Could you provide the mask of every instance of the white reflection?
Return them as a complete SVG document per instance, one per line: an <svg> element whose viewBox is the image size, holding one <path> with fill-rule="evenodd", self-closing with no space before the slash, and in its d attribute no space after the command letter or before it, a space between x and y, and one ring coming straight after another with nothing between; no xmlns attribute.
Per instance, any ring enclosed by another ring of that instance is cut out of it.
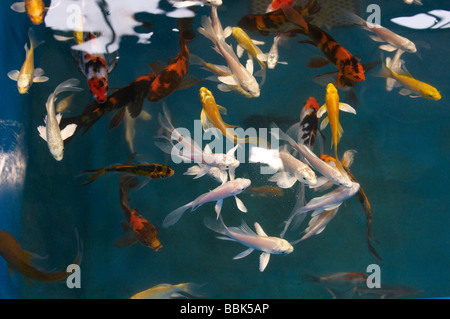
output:
<svg viewBox="0 0 450 319"><path fill-rule="evenodd" d="M72 46L72 49L87 52L93 54L111 53L118 50L121 37L126 36L136 36L138 39L137 43L149 43L153 32L143 33L136 32L134 28L145 25L142 22L136 21L134 17L136 13L147 13L160 15L164 14L172 18L193 17L194 15L193 11L183 8L175 8L171 11L167 12L159 8L160 0L89 0L52 0L50 8L45 17L45 22L46 26L58 31L69 32L77 31L97 33L101 35L96 39L97 45L93 46L90 41Z"/></svg>
<svg viewBox="0 0 450 319"><path fill-rule="evenodd" d="M407 17L399 17L391 19L391 21L402 26L407 27L413 29L417 29L421 30L426 29L439 29L450 28L450 11L437 9L427 12L429 13L421 13L413 16Z"/></svg>
<svg viewBox="0 0 450 319"><path fill-rule="evenodd" d="M0 120L0 193L7 191L11 191L12 188L21 188L24 184L26 169L26 161L25 150L23 140L24 133L22 127L18 122L6 120Z"/></svg>

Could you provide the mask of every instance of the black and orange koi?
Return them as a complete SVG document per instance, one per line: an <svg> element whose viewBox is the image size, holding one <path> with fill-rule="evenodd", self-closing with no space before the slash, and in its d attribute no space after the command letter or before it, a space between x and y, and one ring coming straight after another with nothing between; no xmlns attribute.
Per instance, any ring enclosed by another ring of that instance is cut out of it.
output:
<svg viewBox="0 0 450 319"><path fill-rule="evenodd" d="M174 173L173 169L165 165L159 164L140 164L134 165L129 163L135 154L134 152L130 157L127 162L123 164L113 165L104 168L96 169L85 170L80 173L83 174L87 174L90 176L79 186L83 186L91 183L99 177L106 173L110 172L114 172L123 173L129 175L145 177L152 179L162 179L167 178L173 175Z"/></svg>
<svg viewBox="0 0 450 319"><path fill-rule="evenodd" d="M263 14L252 14L244 16L238 21L238 26L249 31L256 31L265 36L272 34L277 34L281 33L294 35L302 32L301 28L287 19L279 5L277 9ZM315 14L321 9L317 3L317 0L310 0L304 7L298 6L294 6L291 8L297 12L310 22L311 18L309 17Z"/></svg>
<svg viewBox="0 0 450 319"><path fill-rule="evenodd" d="M73 123L78 125L75 133L82 129L84 134L103 116L112 112L118 111L111 120L110 125L110 130L118 126L124 118L125 112L127 110L132 118L136 117L140 114L143 107L144 101L150 89L150 85L155 78L155 74L151 73L139 77L124 87L114 92L108 96L105 103L100 103L93 101L86 106L81 115L71 117L63 118L60 123L60 127L64 128L67 125ZM75 134L73 136L65 140L65 144L69 142Z"/></svg>
<svg viewBox="0 0 450 319"><path fill-rule="evenodd" d="M179 19L179 23L178 24L180 29L179 42L180 49L177 55L167 66L163 67L160 61L150 64L150 68L151 68L156 77L152 82L147 97L149 101L154 102L161 100L172 94L175 90L188 88L204 81L187 76L189 69L189 49L187 43L195 38L194 34L186 37L187 31L182 28L186 28L187 23L183 23L184 20ZM188 34L192 34L191 30Z"/></svg>
<svg viewBox="0 0 450 319"><path fill-rule="evenodd" d="M121 248L129 246L139 242L143 245L152 249L157 252L161 250L163 247L159 239L158 232L159 228L156 227L140 214L137 209L134 209L129 206L129 196L128 198L129 191L132 187L136 187L139 183L135 177L121 174L119 181L119 193L121 206L126 218L127 223L122 223L122 227L124 231L132 231L132 233L128 233L116 240L115 245L116 248Z"/></svg>
<svg viewBox="0 0 450 319"><path fill-rule="evenodd" d="M303 16L291 7L281 4L281 8L287 19L298 26L302 31L306 35L313 41L301 41L304 42L311 43L319 48L330 63L337 67L340 73L341 73L347 78L357 82L365 80L364 70L357 58L341 45L330 35L318 27L306 21Z"/></svg>
<svg viewBox="0 0 450 319"><path fill-rule="evenodd" d="M371 205L365 192L361 186L360 187L358 192L356 195L362 206L363 211L365 212L367 223L367 228L368 246L370 254L381 263L382 259L373 246L372 242L376 240L371 230L372 222L372 212ZM358 182L354 176L351 172L349 168L352 164L353 160L354 151L347 151L344 155L341 161L343 167L345 171L348 175L352 182ZM333 163L336 165L337 162L335 157L328 155L324 154L319 157L323 160L328 163Z"/></svg>

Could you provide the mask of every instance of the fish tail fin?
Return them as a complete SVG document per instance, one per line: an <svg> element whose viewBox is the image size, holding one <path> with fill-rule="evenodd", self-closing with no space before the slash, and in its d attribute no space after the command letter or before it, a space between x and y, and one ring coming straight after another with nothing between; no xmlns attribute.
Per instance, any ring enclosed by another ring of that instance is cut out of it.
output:
<svg viewBox="0 0 450 319"><path fill-rule="evenodd" d="M343 8L339 8L340 10L343 14L344 15L340 16L341 20L348 23L355 24L362 26L366 26L366 21L359 16Z"/></svg>
<svg viewBox="0 0 450 319"><path fill-rule="evenodd" d="M183 291L188 294L198 298L204 298L208 296L208 295L204 289L204 288L206 284L188 283L187 283L184 288Z"/></svg>
<svg viewBox="0 0 450 319"><path fill-rule="evenodd" d="M188 208L192 207L192 202L191 202L176 209L170 213L166 216L163 222L163 228L165 228L169 227L173 225L182 217L184 213Z"/></svg>
<svg viewBox="0 0 450 319"><path fill-rule="evenodd" d="M175 129L171 122L171 116L168 108L166 103L164 103L162 108L163 110L163 114L159 114L158 119L160 124L163 128L169 132L171 132Z"/></svg>
<svg viewBox="0 0 450 319"><path fill-rule="evenodd" d="M54 92L55 97L56 96L60 93L67 91L81 91L84 89L76 87L80 82L81 81L76 78L71 78L59 84L56 88Z"/></svg>
<svg viewBox="0 0 450 319"><path fill-rule="evenodd" d="M318 283L320 281L320 277L317 276L312 274L306 274L302 275L302 280L303 282L307 282Z"/></svg>
<svg viewBox="0 0 450 319"><path fill-rule="evenodd" d="M388 56L386 59L386 62L382 61L381 69L377 72L373 74L374 76L388 78L393 78L393 73L391 69L390 68L391 60Z"/></svg>
<svg viewBox="0 0 450 319"><path fill-rule="evenodd" d="M280 4L280 6L284 14L289 21L301 27L303 32L307 33L309 32L309 28L307 23L300 13L298 12L290 6L289 6L285 4Z"/></svg>
<svg viewBox="0 0 450 319"><path fill-rule="evenodd" d="M35 29L29 28L28 32L28 36L30 41L30 48L28 49L32 49L31 48L35 49L43 43L45 42L43 40L39 42L36 38L34 30Z"/></svg>
<svg viewBox="0 0 450 319"><path fill-rule="evenodd" d="M224 223L221 214L218 219L214 218L208 217L205 218L204 221L205 226L211 230L223 235L227 236L228 234L228 230Z"/></svg>
<svg viewBox="0 0 450 319"><path fill-rule="evenodd" d="M96 179L108 171L107 170L106 168L100 168L102 169L98 169L86 170L80 173L80 175L86 174L89 175L84 182L79 185L80 186L84 186L89 184L96 180Z"/></svg>
<svg viewBox="0 0 450 319"><path fill-rule="evenodd" d="M201 23L202 27L198 28L198 32L204 36L209 39L215 44L218 42L218 38L214 31L213 27L212 26L212 21L210 17L206 16L202 16Z"/></svg>

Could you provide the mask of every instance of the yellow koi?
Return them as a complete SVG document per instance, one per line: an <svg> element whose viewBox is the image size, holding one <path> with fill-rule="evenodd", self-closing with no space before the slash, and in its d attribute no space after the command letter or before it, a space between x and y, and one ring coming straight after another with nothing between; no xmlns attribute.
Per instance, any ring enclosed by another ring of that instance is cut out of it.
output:
<svg viewBox="0 0 450 319"><path fill-rule="evenodd" d="M265 57L264 53L261 50L257 45L264 45L264 41L258 41L250 38L246 32L242 28L238 27L227 27L224 31L226 35L231 33L234 37L238 43L237 50L237 54L240 58L243 54L244 50L247 52L249 59L255 58L258 62L263 70L267 67L263 61Z"/></svg>
<svg viewBox="0 0 450 319"><path fill-rule="evenodd" d="M17 12L21 13L26 12L30 19L33 24L38 25L42 23L44 19L45 12L48 8L45 7L44 2L43 0L27 0L20 2L16 2L11 5L11 9Z"/></svg>
<svg viewBox="0 0 450 319"><path fill-rule="evenodd" d="M203 108L201 112L201 121L203 128L205 131L212 128L216 128L227 138L235 143L253 143L264 142L267 146L268 142L264 140L257 137L253 137L239 138L234 132L233 128L238 126L228 124L224 122L221 116L221 111L226 113L226 108L221 106L217 104L213 95L211 91L204 87L200 87L200 98Z"/></svg>
<svg viewBox="0 0 450 319"><path fill-rule="evenodd" d="M398 92L402 95L408 95L414 98L421 96L428 99L437 100L441 100L441 95L439 91L434 87L424 82L420 81L416 79L409 73L404 65L404 61L399 61L401 66L395 66L395 70L391 62L391 58L386 58L386 63L383 62L381 72L377 75L381 77L391 78L405 87ZM415 93L415 95L411 94Z"/></svg>
<svg viewBox="0 0 450 319"><path fill-rule="evenodd" d="M351 113L356 114L355 109L349 105L345 103L340 102L338 92L335 86L331 83L328 83L326 90L326 102L319 110L317 114L319 119L326 111L328 116L324 118L319 128L323 130L329 122L332 134L332 147L334 144L334 148L337 167L343 176L346 176L346 173L338 157L337 152L337 146L343 133L342 127L339 121L339 110Z"/></svg>
<svg viewBox="0 0 450 319"><path fill-rule="evenodd" d="M180 294L180 292L189 294L198 297L200 296L197 291L200 287L200 285L192 283L181 283L176 285L168 284L159 284L153 287L141 292L135 294L129 299L169 299L182 296L185 297L185 295Z"/></svg>
<svg viewBox="0 0 450 319"><path fill-rule="evenodd" d="M37 42L35 38L33 29L29 28L28 34L30 41L30 49L26 42L25 47L26 55L25 60L20 71L14 70L7 73L8 77L12 80L17 81L17 85L19 93L23 94L27 93L33 82L45 82L49 80L49 77L43 76L44 72L42 68L34 68L34 51L42 42Z"/></svg>

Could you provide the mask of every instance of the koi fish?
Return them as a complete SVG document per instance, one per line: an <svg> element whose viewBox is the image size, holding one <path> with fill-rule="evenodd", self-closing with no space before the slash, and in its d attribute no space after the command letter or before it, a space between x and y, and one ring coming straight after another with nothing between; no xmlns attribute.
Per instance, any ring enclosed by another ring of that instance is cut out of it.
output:
<svg viewBox="0 0 450 319"><path fill-rule="evenodd" d="M180 31L179 41L180 49L177 55L167 66L163 67L161 63L157 62L150 64L152 71L156 76L152 82L147 97L149 101L154 102L159 101L172 94L175 90L188 88L203 82L192 77L186 77L189 69L189 50L186 42Z"/></svg>
<svg viewBox="0 0 450 319"><path fill-rule="evenodd" d="M303 276L303 282L310 282L319 284L325 287L327 291L331 294L334 299L345 297L349 298L354 296L358 288L367 287L367 281L368 275L364 273L354 272L341 272L326 276L318 276L309 274ZM341 290L344 289L344 292Z"/></svg>
<svg viewBox="0 0 450 319"><path fill-rule="evenodd" d="M77 50L71 50L74 61L78 71L86 77L90 91L98 103L102 103L106 102L108 93L108 74L111 73L118 63L118 51L108 55L108 59L102 54L93 54ZM83 36L83 42L89 42L95 47L96 36L90 32L85 32Z"/></svg>
<svg viewBox="0 0 450 319"><path fill-rule="evenodd" d="M280 7L279 9L261 14L251 14L242 17L237 24L240 27L248 31L256 31L265 36L276 33L277 34L284 33L293 36L303 31L298 26L287 19ZM316 14L321 9L317 3L317 0L309 0L305 7L297 6L291 7L300 14L304 16L306 20L310 21L312 15Z"/></svg>
<svg viewBox="0 0 450 319"><path fill-rule="evenodd" d="M270 69L274 69L277 64L282 64L287 65L288 63L287 62L279 61L279 52L278 48L279 44L283 42L287 37L288 36L283 33L280 34L274 37L274 40L272 45L268 53L263 55L261 58L262 61L266 61L267 63L267 67Z"/></svg>
<svg viewBox="0 0 450 319"><path fill-rule="evenodd" d="M389 299L404 298L412 296L424 292L414 288L401 285L388 285L381 283L381 287L374 289L368 288L366 284L366 286L358 287L356 290L356 294L359 296L375 295L380 297L380 299Z"/></svg>
<svg viewBox="0 0 450 319"><path fill-rule="evenodd" d="M311 199L306 205L300 208L295 211L291 215L285 222L285 227L282 233L283 235L287 230L292 222L293 219L300 215L304 214L310 211L313 211L311 218L321 214L325 211L330 211L336 209L340 207L344 201L350 198L356 194L359 190L360 186L357 182L353 182L350 188L339 187L332 191L322 196Z"/></svg>
<svg viewBox="0 0 450 319"><path fill-rule="evenodd" d="M232 76L232 72L227 66L214 64L205 61L199 57L191 53L190 58L190 64L200 65L204 69L209 71L215 74L215 76L210 76L205 78L208 80L219 82L218 77ZM245 96L251 99L252 95L243 89L239 84L235 85L229 85L221 82L216 86L220 91L225 92L235 91Z"/></svg>
<svg viewBox="0 0 450 319"><path fill-rule="evenodd" d="M174 173L173 169L165 165L159 164L130 164L129 162L136 153L133 153L128 161L124 164L112 165L104 168L84 170L79 174L87 174L89 175L85 182L79 185L84 186L89 184L96 180L99 177L108 172L125 173L129 175L144 177L151 179L164 179L172 176Z"/></svg>
<svg viewBox="0 0 450 319"><path fill-rule="evenodd" d="M267 6L266 13L269 12L280 9L280 4L283 3L283 4L291 6L296 0L272 0L268 7Z"/></svg>
<svg viewBox="0 0 450 319"><path fill-rule="evenodd" d="M221 116L220 112L226 113L226 108L221 106L217 104L213 95L210 90L202 86L199 93L201 102L203 107L200 116L202 125L205 132L210 129L216 128L227 138L231 141L235 143L256 143L263 144L267 146L268 142L261 138L256 137L252 137L240 138L235 134L233 128L238 127L236 126L227 124L223 120Z"/></svg>
<svg viewBox="0 0 450 319"><path fill-rule="evenodd" d="M319 75L313 77L313 81L318 84L326 87L330 83L334 84L338 88L344 91L345 93L343 100L352 105L357 106L358 104L358 99L354 91L358 82L351 79L345 77L342 73L338 71L329 72ZM376 66L382 62L376 61L362 64L365 74L366 74Z"/></svg>
<svg viewBox="0 0 450 319"><path fill-rule="evenodd" d="M347 10L340 8L340 10L344 13L344 17L345 21L356 24L360 26L364 29L372 32L377 34L369 37L374 41L379 42L384 42L388 43L378 47L382 50L390 52L400 49L407 52L412 53L416 53L417 49L414 43L408 39L397 34L386 28L382 26L377 24L373 24L366 21L357 15Z"/></svg>
<svg viewBox="0 0 450 319"><path fill-rule="evenodd" d="M317 235L323 232L325 228L328 224L336 215L339 208L334 208L336 209L326 210L319 214L312 217L309 222L308 226L305 230L305 235L304 235L297 241L299 242L305 240L310 237L314 235Z"/></svg>
<svg viewBox="0 0 450 319"><path fill-rule="evenodd" d="M169 299L182 297L187 298L182 292L196 297L202 297L202 294L199 289L203 286L193 283L182 283L174 285L168 284L163 283L155 286L144 291L135 294L129 299Z"/></svg>
<svg viewBox="0 0 450 319"><path fill-rule="evenodd" d="M268 164L273 169L279 171L268 180L272 182L276 182L278 187L283 188L291 188L297 181L309 185L315 185L317 181L314 171L306 164L296 158L289 153L286 148L279 150L277 155L269 154L274 151L263 148L257 147L252 147L250 150L249 162L256 162Z"/></svg>
<svg viewBox="0 0 450 319"><path fill-rule="evenodd" d="M117 111L116 113L110 122L110 129L117 127L123 119L127 109L132 118L138 117L142 110L144 102L149 90L151 82L155 79L155 75L152 73L139 77L124 87L117 90L107 97L107 101L104 103L99 103L95 101L88 104L84 109L81 115L65 118L63 118L60 124L62 128L71 123L77 124L77 132L83 128L83 135L103 116L112 112ZM72 139L69 139L65 141L67 143Z"/></svg>
<svg viewBox="0 0 450 319"><path fill-rule="evenodd" d="M367 222L367 231L368 245L369 251L374 258L381 262L382 259L373 246L372 243L375 239L375 238L371 230L372 220L372 212L371 205L365 192L361 186L356 196L360 202L365 213ZM352 165L355 151L353 150L347 150L344 154L341 160L343 167L352 181L354 182L358 182L354 176L351 172L349 168ZM334 157L324 154L320 158L328 163L336 163L336 159Z"/></svg>
<svg viewBox="0 0 450 319"><path fill-rule="evenodd" d="M301 14L296 11L292 7L281 4L281 7L287 19L301 28L302 32L310 38L313 42L304 41L312 44L318 47L322 52L326 58L328 63L331 63L338 68L339 72L343 74L347 78L357 81L365 81L364 69L355 56L354 56L327 33L318 27L305 21Z"/></svg>
<svg viewBox="0 0 450 319"><path fill-rule="evenodd" d="M337 146L343 133L342 127L339 121L339 110L350 113L356 114L356 110L348 104L340 102L338 92L335 86L331 83L327 85L326 94L326 103L321 107L317 113L317 117L321 118L324 113L327 112L328 116L324 118L320 126L320 129L323 130L329 123L331 128L332 136L332 145L334 145L335 156L337 160L337 167L342 174L346 174L339 160L337 154Z"/></svg>
<svg viewBox="0 0 450 319"><path fill-rule="evenodd" d="M231 180L206 193L201 195L194 200L178 208L167 215L163 222L163 227L166 228L176 223L182 216L187 209L191 208L191 211L194 211L204 204L210 202L216 202L215 209L218 218L219 218L223 202L223 199L234 196L238 209L243 212L247 212L247 209L242 201L237 196L250 186L251 182L249 179L241 178L236 178L238 179Z"/></svg>
<svg viewBox="0 0 450 319"><path fill-rule="evenodd" d="M258 41L250 38L246 32L239 27L227 27L224 31L225 34L229 34L231 33L238 43L236 50L237 55L240 59L246 50L249 59L255 58L259 63L261 68L265 70L266 66L262 59L264 58L264 54L258 46L259 45L264 45L264 41Z"/></svg>
<svg viewBox="0 0 450 319"><path fill-rule="evenodd" d="M284 195L283 189L282 189L278 187L266 186L262 186L260 187L252 187L248 188L242 193L247 194L248 194L253 197L253 196L264 197L283 197Z"/></svg>
<svg viewBox="0 0 450 319"><path fill-rule="evenodd" d="M223 183L227 182L229 176L217 167L210 167L206 174L218 182L223 184ZM191 167L184 173L182 174L187 175L191 175L200 176L203 174L206 165L200 163Z"/></svg>
<svg viewBox="0 0 450 319"><path fill-rule="evenodd" d="M236 256L232 259L239 259L247 256L255 250L261 251L259 268L260 272L263 272L268 264L271 254L279 254L286 255L292 253L294 249L292 245L289 242L282 238L268 236L261 227L259 223L255 222L256 233L250 229L248 225L243 221L240 227L232 227L228 228L223 222L222 218L220 218L220 222L210 218L205 218L204 223L210 229L227 237L220 236L216 238L235 241L245 246L250 247Z"/></svg>
<svg viewBox="0 0 450 319"><path fill-rule="evenodd" d="M233 86L238 85L252 97L259 97L260 93L260 88L258 83L253 75L253 64L249 63L246 68L240 63L239 59L234 52L231 46L226 43L224 33L217 14L217 7L211 7L211 14L212 18L204 16L202 18L202 26L198 30L200 33L212 41L214 45L214 49L224 58L232 75L224 76L219 76L218 80L223 83Z"/></svg>
<svg viewBox="0 0 450 319"><path fill-rule="evenodd" d="M404 3L409 4L413 4L413 3L417 5L422 5L424 4L420 1L422 0L404 0Z"/></svg>
<svg viewBox="0 0 450 319"><path fill-rule="evenodd" d="M408 95L412 98L423 97L428 99L437 100L441 100L441 95L439 91L434 87L426 83L416 79L409 73L404 64L404 60L400 60L400 68L397 70L390 69L387 65L391 65L391 61L389 57L386 57L386 64L382 63L382 69L376 76L391 78L396 81L395 85L400 85L404 87L399 92L399 94L404 95Z"/></svg>
<svg viewBox="0 0 450 319"><path fill-rule="evenodd" d="M44 117L45 126L40 126L37 128L40 137L46 141L50 152L57 161L61 161L63 159L64 149L64 141L73 135L77 127L77 124L69 124L61 131L59 124L61 121L62 116L60 113L56 114L55 109L55 101L58 94L67 91L80 91L84 90L75 86L79 84L79 80L75 78L71 78L58 85L53 93L49 95L46 104L47 115Z"/></svg>
<svg viewBox="0 0 450 319"><path fill-rule="evenodd" d="M222 5L222 0L168 0L168 2L172 4L174 8L183 8L193 6L205 6L205 5L209 6L213 6L217 7Z"/></svg>
<svg viewBox="0 0 450 319"><path fill-rule="evenodd" d="M232 148L225 154L212 152L208 144L205 147L204 152L196 142L189 137L185 137L176 129L172 125L168 108L164 104L163 109L163 115L159 113L159 122L162 128L169 133L170 138L164 135L160 135L155 137L164 139L164 142L156 141L155 145L167 154L171 154L172 156L176 156L182 160L188 162L193 162L203 164L202 169L195 178L199 178L209 172L212 167L216 167L220 169L222 173L226 175L226 171L229 171L230 179L234 179L234 171L240 164L235 157L234 154L239 144ZM173 144L172 139L177 141L182 146L181 150Z"/></svg>
<svg viewBox="0 0 450 319"><path fill-rule="evenodd" d="M277 138L286 141L305 158L308 162L310 166L319 172L324 176L325 180L328 180L337 185L346 188L352 188L353 184L347 174L343 175L341 173L339 170L323 161L318 157L306 146L302 144L299 144L296 142L288 135L281 130L274 124L271 126L276 129L271 131L272 135ZM319 184L320 177L316 183Z"/></svg>
<svg viewBox="0 0 450 319"><path fill-rule="evenodd" d="M22 13L26 12L31 21L34 25L38 25L42 23L44 18L45 12L48 8L46 8L43 0L26 0L22 2L16 2L11 5L11 9L17 12Z"/></svg>
<svg viewBox="0 0 450 319"><path fill-rule="evenodd" d="M0 229L0 255L6 262L11 274L15 270L26 279L31 285L30 280L41 282L63 282L71 273L66 271L66 268L60 271L45 271L36 266L30 259L43 258L34 253L22 249L20 244L10 233ZM80 265L82 257L83 246L81 241L79 240L78 233L76 233L77 237L78 247L77 254L72 264Z"/></svg>
<svg viewBox="0 0 450 319"><path fill-rule="evenodd" d="M37 47L43 43L43 41L37 43L34 33L34 31L31 27L28 31L28 34L30 42L30 47L29 49L27 43L25 43L25 49L26 55L25 60L22 66L20 71L16 70L13 70L7 73L8 77L12 80L17 81L17 85L19 93L23 94L27 93L33 82L34 83L46 82L50 79L43 75L45 71L41 68L34 68L34 51Z"/></svg>
<svg viewBox="0 0 450 319"><path fill-rule="evenodd" d="M129 205L129 198L128 196L130 188L137 186L139 183L135 177L127 176L122 173L119 179L119 191L121 206L128 223L123 223L122 227L124 231L133 231L118 239L115 243L115 248L121 248L129 246L139 242L143 245L152 249L157 252L161 250L163 247L159 239L158 233L158 229L146 219L140 215L137 209L132 209Z"/></svg>

